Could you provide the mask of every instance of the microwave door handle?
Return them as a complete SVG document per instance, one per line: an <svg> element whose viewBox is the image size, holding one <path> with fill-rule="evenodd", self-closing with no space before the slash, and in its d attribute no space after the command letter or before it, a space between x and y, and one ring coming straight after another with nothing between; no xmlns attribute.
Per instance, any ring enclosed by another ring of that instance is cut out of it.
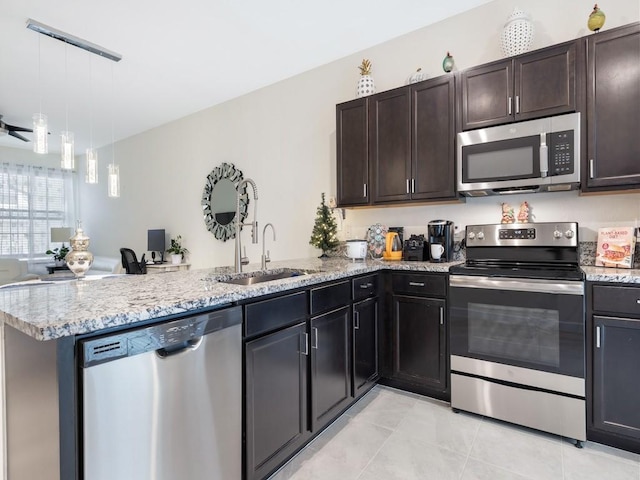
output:
<svg viewBox="0 0 640 480"><path fill-rule="evenodd" d="M547 177L549 169L548 154L548 148L546 142L546 133L540 133L540 174L542 178Z"/></svg>

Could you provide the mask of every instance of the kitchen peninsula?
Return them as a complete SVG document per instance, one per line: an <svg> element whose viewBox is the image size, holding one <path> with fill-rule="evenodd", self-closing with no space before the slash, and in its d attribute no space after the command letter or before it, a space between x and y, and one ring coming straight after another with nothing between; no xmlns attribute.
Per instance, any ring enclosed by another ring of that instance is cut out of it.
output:
<svg viewBox="0 0 640 480"><path fill-rule="evenodd" d="M78 382L79 340L94 338L144 325L155 325L197 312L215 311L237 304L260 304L262 299L276 299L303 290L363 278L385 271L401 277L419 275L424 278L442 278L453 263L434 264L426 262L389 262L383 261L351 262L338 258L322 261L317 259L275 262L270 270L295 269L309 273L252 285L236 285L219 281L233 277L229 268L174 272L163 275L135 275L107 277L103 279L46 283L0 289L0 318L3 328L4 370L5 385L10 385L5 398L8 468L12 480L32 478L43 472L61 471L59 478L80 478L78 445L81 428L81 397ZM588 281L640 284L640 271L583 267Z"/></svg>

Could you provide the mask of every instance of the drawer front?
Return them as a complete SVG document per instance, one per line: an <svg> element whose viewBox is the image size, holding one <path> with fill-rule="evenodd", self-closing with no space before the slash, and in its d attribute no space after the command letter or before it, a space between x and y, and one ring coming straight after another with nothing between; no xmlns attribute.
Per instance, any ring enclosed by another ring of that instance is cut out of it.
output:
<svg viewBox="0 0 640 480"><path fill-rule="evenodd" d="M378 284L378 275L369 275L363 277L357 278L352 281L353 293L353 301L359 301L371 297L375 296L377 294Z"/></svg>
<svg viewBox="0 0 640 480"><path fill-rule="evenodd" d="M310 304L311 315L314 315L341 307L345 306L351 302L351 282L347 280L343 282L317 288L311 290L311 306Z"/></svg>
<svg viewBox="0 0 640 480"><path fill-rule="evenodd" d="M439 274L404 274L394 273L392 276L392 285L394 293L402 293L427 296L439 296L444 297L446 294L446 276Z"/></svg>
<svg viewBox="0 0 640 480"><path fill-rule="evenodd" d="M249 304L245 306L245 336L248 337L268 332L306 319L307 304L306 297L306 292L298 292L298 293L270 299Z"/></svg>
<svg viewBox="0 0 640 480"><path fill-rule="evenodd" d="M632 287L609 286L601 285L593 285L593 310L597 311L617 313L633 315L640 315L640 288Z"/></svg>

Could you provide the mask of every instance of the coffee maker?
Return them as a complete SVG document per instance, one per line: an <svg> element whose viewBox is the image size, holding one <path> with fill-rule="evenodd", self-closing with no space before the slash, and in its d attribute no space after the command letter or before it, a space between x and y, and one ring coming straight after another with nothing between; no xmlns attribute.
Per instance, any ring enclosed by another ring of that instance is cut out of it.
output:
<svg viewBox="0 0 640 480"><path fill-rule="evenodd" d="M453 258L454 226L453 221L443 220L433 220L428 223L428 253L430 262L451 262Z"/></svg>

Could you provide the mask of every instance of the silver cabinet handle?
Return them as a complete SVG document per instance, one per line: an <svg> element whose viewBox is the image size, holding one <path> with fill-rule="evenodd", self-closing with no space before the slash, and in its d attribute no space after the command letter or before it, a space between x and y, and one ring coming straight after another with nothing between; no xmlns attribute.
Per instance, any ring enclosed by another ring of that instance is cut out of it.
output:
<svg viewBox="0 0 640 480"><path fill-rule="evenodd" d="M415 193L415 178L412 178L411 181L411 193Z"/></svg>
<svg viewBox="0 0 640 480"><path fill-rule="evenodd" d="M594 179L594 159L590 159L589 162L589 166L590 178Z"/></svg>
<svg viewBox="0 0 640 480"><path fill-rule="evenodd" d="M358 330L360 327L360 315L358 311L355 311L354 322L354 330Z"/></svg>
<svg viewBox="0 0 640 480"><path fill-rule="evenodd" d="M640 299L637 299L636 302L638 304L640 304Z"/></svg>
<svg viewBox="0 0 640 480"><path fill-rule="evenodd" d="M600 326L596 326L596 348L600 348L601 344L601 335Z"/></svg>
<svg viewBox="0 0 640 480"><path fill-rule="evenodd" d="M508 102L508 115L511 115L512 113L512 98L510 95L508 98L507 104Z"/></svg>
<svg viewBox="0 0 640 480"><path fill-rule="evenodd" d="M424 287L425 285L424 283L420 282L411 282L410 280L409 285L410 286Z"/></svg>
<svg viewBox="0 0 640 480"><path fill-rule="evenodd" d="M406 193L409 194L410 192L410 180L408 179L406 179Z"/></svg>
<svg viewBox="0 0 640 480"><path fill-rule="evenodd" d="M313 348L318 349L318 330L317 328L313 328L314 336L314 343L312 347Z"/></svg>
<svg viewBox="0 0 640 480"><path fill-rule="evenodd" d="M444 309L441 305L441 307L439 307L440 323L440 325L444 325Z"/></svg>
<svg viewBox="0 0 640 480"><path fill-rule="evenodd" d="M372 287L374 285L371 283L365 283L367 284L362 284L360 285L360 289L367 289Z"/></svg>
<svg viewBox="0 0 640 480"><path fill-rule="evenodd" d="M367 184L365 184L367 183L363 184L363 197L367 198Z"/></svg>
<svg viewBox="0 0 640 480"><path fill-rule="evenodd" d="M515 100L516 109L515 107L515 113L518 114L520 110L520 106L519 95L516 95Z"/></svg>
<svg viewBox="0 0 640 480"><path fill-rule="evenodd" d="M303 355L307 355L309 354L308 349L308 335L306 332L302 334L304 339L303 341L304 345L304 350L305 351L301 352Z"/></svg>

